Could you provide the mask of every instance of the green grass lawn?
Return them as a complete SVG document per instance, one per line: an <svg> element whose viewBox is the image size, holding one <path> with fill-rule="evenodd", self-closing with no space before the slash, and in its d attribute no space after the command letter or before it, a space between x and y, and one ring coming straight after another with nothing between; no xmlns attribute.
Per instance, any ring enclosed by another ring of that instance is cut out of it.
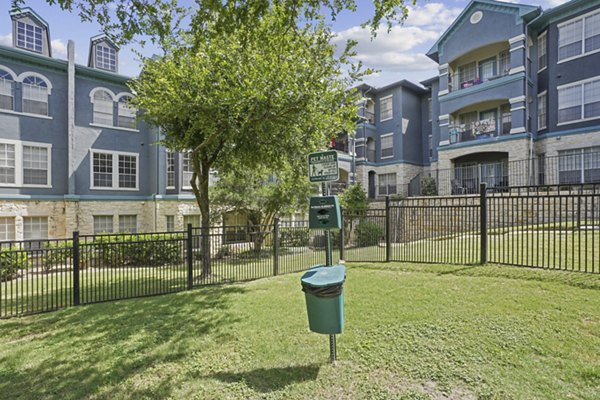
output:
<svg viewBox="0 0 600 400"><path fill-rule="evenodd" d="M308 332L304 301L298 273L239 284L208 287L169 295L68 308L57 312L0 321L0 399L117 399L122 398L255 399L597 399L600 392L600 276L496 266L464 266L354 263L348 267L345 292L346 324L344 333L338 336L338 364L328 364L328 337Z"/></svg>

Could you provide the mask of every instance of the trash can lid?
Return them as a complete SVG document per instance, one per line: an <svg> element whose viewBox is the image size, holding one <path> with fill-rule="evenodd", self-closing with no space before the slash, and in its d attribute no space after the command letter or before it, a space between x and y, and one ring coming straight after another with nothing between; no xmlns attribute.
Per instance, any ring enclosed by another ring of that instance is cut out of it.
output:
<svg viewBox="0 0 600 400"><path fill-rule="evenodd" d="M313 267L304 274L301 279L301 283L314 287L320 287L334 285L343 283L345 280L345 265L336 265L330 266L318 265Z"/></svg>

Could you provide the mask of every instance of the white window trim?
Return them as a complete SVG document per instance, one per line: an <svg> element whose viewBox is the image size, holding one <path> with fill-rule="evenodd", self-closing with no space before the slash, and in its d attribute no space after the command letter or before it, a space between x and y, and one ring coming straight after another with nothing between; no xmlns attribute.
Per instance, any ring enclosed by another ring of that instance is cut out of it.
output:
<svg viewBox="0 0 600 400"><path fill-rule="evenodd" d="M577 55L557 61L557 64L559 64L590 55L600 52L600 48L589 52L585 52L585 18L600 13L597 9L563 22L557 25L558 32L560 37L560 30L562 27L578 21L582 19L582 32L581 49L581 53ZM558 56L558 40L557 42L557 58Z"/></svg>
<svg viewBox="0 0 600 400"><path fill-rule="evenodd" d="M600 74L598 76L566 84L561 85L556 87L557 93L557 99L559 99L558 92L562 89L584 85L590 82L600 81ZM595 117L583 118L562 122L557 123L557 126L562 126L582 122L600 119L600 116L593 116ZM582 87L581 94L581 116L585 115L584 114L585 100L585 91ZM560 103L557 106L557 114L560 109Z"/></svg>
<svg viewBox="0 0 600 400"><path fill-rule="evenodd" d="M380 110L379 108L380 114L380 122L388 121L393 119L393 94L380 98L379 100ZM381 119L381 115L382 111L381 106L381 102L390 98L392 99L391 104L392 104L391 111L391 115L390 117L385 119Z"/></svg>
<svg viewBox="0 0 600 400"><path fill-rule="evenodd" d="M25 78L32 76L36 77L42 80L46 83L47 86L48 96L50 96L52 91L53 86L52 85L50 80L45 76L39 73L30 71L28 71L21 73L15 80L16 82L20 82L22 83Z"/></svg>
<svg viewBox="0 0 600 400"><path fill-rule="evenodd" d="M538 105L537 109L538 123L537 129L540 130L546 130L548 127L548 111L547 94L547 90L544 90L544 91L538 94L537 97ZM542 127L539 126L539 105L540 99L542 96L546 96L546 116L544 126Z"/></svg>
<svg viewBox="0 0 600 400"><path fill-rule="evenodd" d="M380 150L382 154L384 147L381 146L381 145L383 141L382 139L385 138L392 136L393 138L394 133L393 132L389 133L380 135L380 141L379 139L380 146ZM380 159L386 159L393 158L394 156L394 154L390 155L392 156L381 156ZM394 153L394 143L392 138L392 143L391 150L392 148L392 153ZM386 149L388 148L387 146Z"/></svg>
<svg viewBox="0 0 600 400"><path fill-rule="evenodd" d="M165 155L165 180L167 184L165 188L170 190L177 189L175 185L168 186L169 175L169 153L173 154L174 162L174 180L176 180L177 174L175 173L177 169L177 160L175 156L176 153L172 151L166 150Z"/></svg>
<svg viewBox="0 0 600 400"><path fill-rule="evenodd" d="M545 48L546 52L545 57L546 55L546 66L540 69L537 70L538 74L547 69L548 65L548 46L547 35L548 31L547 30L538 36L538 42L537 40L538 46L538 65L539 63L539 56L540 46L539 48L540 39L544 37L546 38L546 44Z"/></svg>
<svg viewBox="0 0 600 400"><path fill-rule="evenodd" d="M94 123L90 123L89 126L98 128L109 129L118 130L128 132L132 132L137 133L141 132L138 129L128 128L111 125L107 125Z"/></svg>
<svg viewBox="0 0 600 400"><path fill-rule="evenodd" d="M0 187L15 187L38 188L52 188L52 183L51 179L52 175L52 144L35 142L11 140L7 139L0 139L0 143L14 145L15 147L15 184L4 183L0 183ZM24 170L23 165L23 147L25 146L40 147L48 149L48 157L47 180L48 184L44 185L36 184L24 184L23 181Z"/></svg>
<svg viewBox="0 0 600 400"><path fill-rule="evenodd" d="M139 191L139 178L140 174L139 153L123 152L119 152L107 150L90 149L90 190L119 191ZM94 187L94 177L93 158L94 154L108 154L112 155L113 170L112 171L112 187ZM120 188L118 185L119 178L118 165L118 155L135 156L136 162L136 188Z"/></svg>
<svg viewBox="0 0 600 400"><path fill-rule="evenodd" d="M14 111L12 110L0 109L0 113L2 113L14 115L23 116L42 119L49 120L53 120L53 117L45 115L28 113Z"/></svg>

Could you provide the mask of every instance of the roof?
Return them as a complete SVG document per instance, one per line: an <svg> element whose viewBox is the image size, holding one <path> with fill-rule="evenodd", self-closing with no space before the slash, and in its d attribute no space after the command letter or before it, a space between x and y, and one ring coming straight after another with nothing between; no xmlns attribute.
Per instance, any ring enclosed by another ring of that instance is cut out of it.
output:
<svg viewBox="0 0 600 400"><path fill-rule="evenodd" d="M542 30L550 23L577 13L589 8L600 5L600 0L572 0L556 7L546 10L534 20L531 22L531 27L538 32Z"/></svg>
<svg viewBox="0 0 600 400"><path fill-rule="evenodd" d="M509 10L517 11L519 17L529 22L541 13L541 7L535 6L503 2L492 0L472 0L463 10L442 35L438 39L431 49L427 52L427 56L438 63L438 52L440 44L454 33L462 23L471 13L472 9L479 6L499 8L503 8Z"/></svg>
<svg viewBox="0 0 600 400"><path fill-rule="evenodd" d="M382 87L376 87L363 83L353 88L357 90L368 90L374 94L380 93L395 87L403 87L411 90L416 92L420 94L426 93L429 91L421 86L410 81L403 79L405 80L396 81Z"/></svg>
<svg viewBox="0 0 600 400"><path fill-rule="evenodd" d="M439 81L439 76L435 75L437 76L434 76L425 80L421 81L420 84L426 87L431 87L431 86L434 82Z"/></svg>

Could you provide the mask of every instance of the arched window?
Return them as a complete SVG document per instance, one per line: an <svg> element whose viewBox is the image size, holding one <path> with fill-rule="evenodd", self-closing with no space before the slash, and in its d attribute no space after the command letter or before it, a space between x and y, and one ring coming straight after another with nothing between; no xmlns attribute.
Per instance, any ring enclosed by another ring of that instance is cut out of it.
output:
<svg viewBox="0 0 600 400"><path fill-rule="evenodd" d="M93 95L92 101L93 103L93 123L103 125L110 126L114 126L113 115L113 96L108 92L104 90L97 90Z"/></svg>
<svg viewBox="0 0 600 400"><path fill-rule="evenodd" d="M129 105L132 97L127 95L124 95L119 98L118 103L118 126L125 128L135 129L136 125L136 109Z"/></svg>
<svg viewBox="0 0 600 400"><path fill-rule="evenodd" d="M0 68L0 109L14 110L14 97L13 93L14 79L10 73Z"/></svg>
<svg viewBox="0 0 600 400"><path fill-rule="evenodd" d="M42 115L48 115L48 85L45 80L37 76L26 76L22 81L22 111L26 113Z"/></svg>

